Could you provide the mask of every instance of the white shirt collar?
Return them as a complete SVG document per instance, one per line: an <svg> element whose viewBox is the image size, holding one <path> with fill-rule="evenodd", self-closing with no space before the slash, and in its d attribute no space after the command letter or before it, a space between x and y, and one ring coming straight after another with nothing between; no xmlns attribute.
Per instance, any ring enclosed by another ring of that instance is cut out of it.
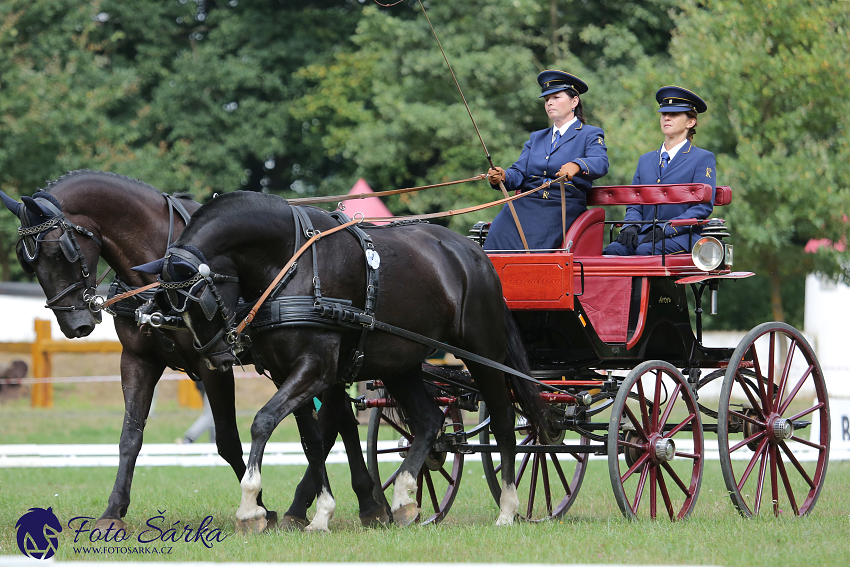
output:
<svg viewBox="0 0 850 567"><path fill-rule="evenodd" d="M671 161L683 146L688 142L687 137L686 139L669 150L666 149L663 142L659 154L659 164L661 159L660 156L661 152L667 152L669 156L669 160Z"/></svg>
<svg viewBox="0 0 850 567"><path fill-rule="evenodd" d="M552 135L552 141L554 141L556 136L556 131L560 132L561 136L564 136L569 128L578 120L576 116L572 120L565 124L560 128L556 128L553 124Z"/></svg>

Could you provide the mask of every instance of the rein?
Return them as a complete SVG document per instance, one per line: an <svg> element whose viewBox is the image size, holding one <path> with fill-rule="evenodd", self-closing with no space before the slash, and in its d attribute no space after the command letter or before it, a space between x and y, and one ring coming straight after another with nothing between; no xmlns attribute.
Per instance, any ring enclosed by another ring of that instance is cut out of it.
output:
<svg viewBox="0 0 850 567"><path fill-rule="evenodd" d="M351 200L394 195L453 185L482 180L488 176L485 174L479 174L475 176L465 179L430 185L368 193L348 194L323 197L313 197L305 198L287 199L287 203L299 205L323 203Z"/></svg>

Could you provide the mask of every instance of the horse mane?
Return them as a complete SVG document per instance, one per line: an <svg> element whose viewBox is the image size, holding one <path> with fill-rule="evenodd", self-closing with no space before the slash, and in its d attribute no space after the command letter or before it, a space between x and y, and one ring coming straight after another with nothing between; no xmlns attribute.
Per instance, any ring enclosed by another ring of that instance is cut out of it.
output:
<svg viewBox="0 0 850 567"><path fill-rule="evenodd" d="M286 200L278 196L250 191L235 191L218 195L195 212L186 228L181 236L181 240L190 237L209 221L220 222L223 215L230 215L243 216L252 223L258 222L257 214L278 214L279 210L276 205L281 206L287 205Z"/></svg>
<svg viewBox="0 0 850 567"><path fill-rule="evenodd" d="M161 192L153 186L139 180L115 173L91 170L87 169L69 171L54 181L47 181L47 186L39 190L49 194L55 190L59 189L71 182L83 181L89 179L96 180L108 177L130 185L134 188L153 192L159 195Z"/></svg>

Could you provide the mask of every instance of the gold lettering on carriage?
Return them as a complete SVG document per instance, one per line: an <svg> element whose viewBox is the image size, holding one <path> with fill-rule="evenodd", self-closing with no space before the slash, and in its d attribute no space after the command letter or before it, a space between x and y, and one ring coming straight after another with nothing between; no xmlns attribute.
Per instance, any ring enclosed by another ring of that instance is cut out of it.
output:
<svg viewBox="0 0 850 567"><path fill-rule="evenodd" d="M663 304L667 304L672 303L672 298L667 296L660 296L659 299L659 303Z"/></svg>

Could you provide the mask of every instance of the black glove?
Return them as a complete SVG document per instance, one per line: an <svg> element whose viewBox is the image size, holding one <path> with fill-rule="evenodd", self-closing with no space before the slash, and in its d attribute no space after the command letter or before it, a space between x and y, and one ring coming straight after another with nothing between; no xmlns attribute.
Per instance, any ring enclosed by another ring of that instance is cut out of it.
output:
<svg viewBox="0 0 850 567"><path fill-rule="evenodd" d="M629 225L621 230L617 237L616 241L632 251L638 247L638 238L639 228L635 225Z"/></svg>
<svg viewBox="0 0 850 567"><path fill-rule="evenodd" d="M653 234L654 236L654 240L656 244L660 244L664 236L664 230L660 227L656 226L656 227L645 235L641 241L641 244L653 241Z"/></svg>

